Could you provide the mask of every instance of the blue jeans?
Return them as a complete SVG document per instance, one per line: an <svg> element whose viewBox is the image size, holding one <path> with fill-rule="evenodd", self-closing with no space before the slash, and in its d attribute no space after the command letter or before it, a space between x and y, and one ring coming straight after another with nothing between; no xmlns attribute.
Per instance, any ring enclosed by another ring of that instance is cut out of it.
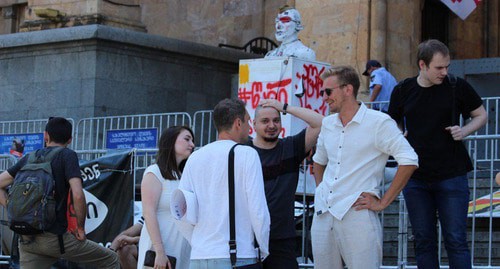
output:
<svg viewBox="0 0 500 269"><path fill-rule="evenodd" d="M231 262L229 258L221 258L219 259L199 259L191 260L190 263L190 269L231 269L232 267ZM236 264L236 266L240 266L252 264L257 262L257 258L238 258Z"/></svg>
<svg viewBox="0 0 500 269"><path fill-rule="evenodd" d="M466 223L469 198L469 191L467 177L468 176L464 175L436 182L428 182L414 179L410 179L403 191L415 240L415 247L417 266L421 269L435 269L439 268L437 241L437 230L436 228L438 216L440 221L445 245L448 255L450 269L471 269L471 257L467 242L466 233L467 227Z"/></svg>

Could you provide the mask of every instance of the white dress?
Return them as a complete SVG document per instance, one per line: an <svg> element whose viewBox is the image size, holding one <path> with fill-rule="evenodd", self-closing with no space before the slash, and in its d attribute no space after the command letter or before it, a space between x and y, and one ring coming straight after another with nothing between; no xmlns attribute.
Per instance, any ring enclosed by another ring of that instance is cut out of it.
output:
<svg viewBox="0 0 500 269"><path fill-rule="evenodd" d="M155 164L150 166L145 170L144 174L149 173L153 173L162 185L162 191L159 202L157 212L157 217L164 250L168 255L176 257L177 260L176 269L188 269L189 265L191 248L188 242L179 232L170 211L170 198L173 191L178 188L180 180L165 180L162 176L158 166ZM152 242L147 227L146 222L142 229L139 244L138 268L150 268L143 266L146 251L152 249Z"/></svg>

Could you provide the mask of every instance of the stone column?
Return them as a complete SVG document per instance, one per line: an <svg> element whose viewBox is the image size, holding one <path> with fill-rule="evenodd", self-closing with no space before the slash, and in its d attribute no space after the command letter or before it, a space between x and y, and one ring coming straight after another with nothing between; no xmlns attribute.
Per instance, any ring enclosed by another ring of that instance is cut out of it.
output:
<svg viewBox="0 0 500 269"><path fill-rule="evenodd" d="M386 48L387 26L387 0L372 0L370 7L370 39L369 58L379 60L384 66L386 61Z"/></svg>

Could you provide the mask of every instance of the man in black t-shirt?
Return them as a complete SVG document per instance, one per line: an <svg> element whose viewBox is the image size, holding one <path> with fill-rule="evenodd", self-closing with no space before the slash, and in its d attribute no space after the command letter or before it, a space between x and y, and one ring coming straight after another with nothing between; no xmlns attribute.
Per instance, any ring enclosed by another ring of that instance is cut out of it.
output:
<svg viewBox="0 0 500 269"><path fill-rule="evenodd" d="M407 132L407 139L419 157L419 167L414 173L403 191L415 240L417 267L422 268L439 268L436 225L438 216L442 227L445 246L447 250L450 268L471 268L471 259L466 236L466 225L469 196L467 173L473 169L472 164L462 139L479 129L486 123L487 115L481 99L471 86L465 80L449 78L448 69L450 62L449 49L438 40L427 40L418 46L418 64L420 71L418 76L404 80L395 87L391 97L388 114ZM459 126L460 114L465 120L472 119L463 126Z"/></svg>
<svg viewBox="0 0 500 269"><path fill-rule="evenodd" d="M57 147L63 147L52 160L51 164L53 176L55 183L56 221L48 230L43 233L35 235L21 235L19 240L20 262L21 268L27 269L50 268L52 264L61 258L78 263L82 263L102 268L120 268L118 258L115 252L87 239L85 234L86 202L82 186L78 157L74 151L65 147L72 141L72 124L64 118L54 117L48 121L44 134L44 139L47 147L36 153L45 155ZM7 195L6 188L12 184L17 173L27 162L28 154L13 166L0 175L0 204L6 206ZM67 231L68 225L66 214L68 195L71 190L77 222L77 229L71 233Z"/></svg>
<svg viewBox="0 0 500 269"><path fill-rule="evenodd" d="M323 116L312 110L300 107L295 107L283 104L274 99L263 99L255 111L253 123L256 136L249 144L257 150L262 164L266 198L271 218L271 224L269 246L269 255L264 261L264 268L275 269L289 269L298 268L295 250L296 243L295 241L294 202L298 179L300 165L308 153L316 143L322 123ZM278 139L282 130L281 119L279 112L288 113L305 121L310 126L296 135Z"/></svg>

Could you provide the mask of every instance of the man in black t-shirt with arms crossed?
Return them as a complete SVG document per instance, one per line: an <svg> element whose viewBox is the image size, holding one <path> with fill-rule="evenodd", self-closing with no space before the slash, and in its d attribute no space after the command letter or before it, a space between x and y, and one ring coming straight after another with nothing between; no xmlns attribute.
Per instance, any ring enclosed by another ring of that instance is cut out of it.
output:
<svg viewBox="0 0 500 269"><path fill-rule="evenodd" d="M116 253L96 243L86 239L84 227L86 215L86 202L82 186L82 182L77 154L72 150L65 147L72 142L72 124L64 118L54 117L48 121L44 134L44 139L47 147L36 153L45 155L58 147L64 147L55 156L51 162L52 173L55 184L54 188L56 204L56 221L48 230L40 234L32 235L21 235L19 240L20 262L21 269L29 269L50 268L52 264L61 258L78 263L82 263L102 268L110 268L119 269L120 265ZM0 175L0 204L6 207L7 197L6 187L12 185L15 176L26 163L30 154L21 159L16 164ZM68 195L70 190L73 198L74 208L77 219L77 229L71 233L67 232L68 223L66 215Z"/></svg>
<svg viewBox="0 0 500 269"><path fill-rule="evenodd" d="M469 193L467 173L473 169L472 164L462 140L467 136L480 128L486 123L487 115L481 99L474 90L465 80L458 78L454 79L449 77L448 70L450 59L448 48L438 40L428 40L419 45L417 59L420 72L418 76L404 80L395 87L391 97L388 114L407 132L407 139L419 157L419 167L413 174L403 191L415 240L416 259L418 268L439 268L436 225L438 215L442 229L445 246L447 251L450 268L461 269L471 269L471 258L466 236ZM459 126L460 113L465 120L471 119L463 126Z"/></svg>
<svg viewBox="0 0 500 269"><path fill-rule="evenodd" d="M271 218L271 224L269 246L269 255L264 261L264 268L275 269L289 269L298 268L295 251L296 244L295 240L294 201L298 181L300 165L308 153L316 143L319 134L323 116L312 110L300 107L295 107L284 104L274 99L263 99L256 109L253 124L256 136L249 144L257 150L262 164L266 197ZM279 139L282 128L280 113L288 113L305 121L309 126L298 134Z"/></svg>

